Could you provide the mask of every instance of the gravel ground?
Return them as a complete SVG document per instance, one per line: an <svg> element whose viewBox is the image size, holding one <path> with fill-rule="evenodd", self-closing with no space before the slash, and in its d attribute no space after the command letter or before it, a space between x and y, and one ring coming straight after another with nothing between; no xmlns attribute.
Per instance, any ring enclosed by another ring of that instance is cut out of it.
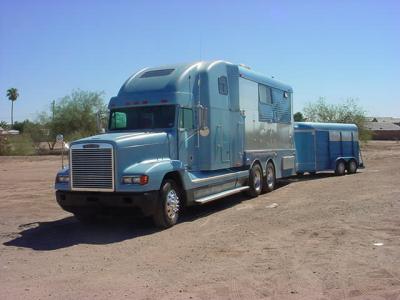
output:
<svg viewBox="0 0 400 300"><path fill-rule="evenodd" d="M179 225L160 232L147 219L116 221L105 220L101 224L84 226L58 207L55 201L53 187L54 176L60 165L59 157L0 157L0 299L213 299L217 298L232 299L400 299L400 144L395 142L370 142L363 151L367 168L354 175L339 177L328 174L289 179L281 182L277 190L254 199L238 195L188 210Z"/></svg>

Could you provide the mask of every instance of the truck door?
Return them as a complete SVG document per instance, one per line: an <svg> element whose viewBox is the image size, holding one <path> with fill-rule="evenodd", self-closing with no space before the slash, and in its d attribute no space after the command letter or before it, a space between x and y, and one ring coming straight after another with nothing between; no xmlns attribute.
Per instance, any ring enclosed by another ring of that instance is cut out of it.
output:
<svg viewBox="0 0 400 300"><path fill-rule="evenodd" d="M224 74L218 77L218 94L215 98L214 110L216 115L217 123L218 124L216 128L217 132L217 152L221 163L228 167L230 166L230 153L231 125L229 105L229 97L228 80L227 76Z"/></svg>
<svg viewBox="0 0 400 300"><path fill-rule="evenodd" d="M181 107L179 110L179 114L178 119L179 117L178 128L178 150L179 160L183 162L184 165L191 169L193 164L194 154L193 156L194 147L195 131L194 124L193 109L189 108Z"/></svg>

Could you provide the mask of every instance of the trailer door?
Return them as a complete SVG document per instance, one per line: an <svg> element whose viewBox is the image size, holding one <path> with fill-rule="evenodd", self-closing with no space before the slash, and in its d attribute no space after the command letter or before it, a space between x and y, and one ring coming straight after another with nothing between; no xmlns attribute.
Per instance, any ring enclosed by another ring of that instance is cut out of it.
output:
<svg viewBox="0 0 400 300"><path fill-rule="evenodd" d="M316 143L315 138L315 130L295 130L295 144L296 150L297 168L297 172L312 172L316 171L316 151L315 147Z"/></svg>

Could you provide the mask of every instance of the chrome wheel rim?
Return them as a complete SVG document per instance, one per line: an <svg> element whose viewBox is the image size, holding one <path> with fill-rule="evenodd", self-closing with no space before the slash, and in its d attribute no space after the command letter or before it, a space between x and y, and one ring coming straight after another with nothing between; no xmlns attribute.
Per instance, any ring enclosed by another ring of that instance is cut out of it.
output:
<svg viewBox="0 0 400 300"><path fill-rule="evenodd" d="M179 198L177 192L173 189L172 189L167 193L166 200L166 204L165 208L168 218L172 219L176 218L179 211L179 206L180 208L179 202Z"/></svg>
<svg viewBox="0 0 400 300"><path fill-rule="evenodd" d="M256 169L254 173L254 188L258 193L261 189L261 173L259 169Z"/></svg>
<svg viewBox="0 0 400 300"><path fill-rule="evenodd" d="M274 173L273 168L269 167L267 169L267 184L269 188L272 188L274 184Z"/></svg>

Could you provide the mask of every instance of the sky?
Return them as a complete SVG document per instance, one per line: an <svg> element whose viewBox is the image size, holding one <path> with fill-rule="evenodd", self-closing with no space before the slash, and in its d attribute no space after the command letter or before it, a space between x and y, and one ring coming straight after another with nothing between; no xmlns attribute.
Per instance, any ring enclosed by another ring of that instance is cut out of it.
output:
<svg viewBox="0 0 400 300"><path fill-rule="evenodd" d="M342 103L349 98L356 98L368 115L400 117L400 97L397 88L400 82L400 1L306 1L239 1L229 0L176 1L71 0L45 1L0 0L0 120L10 121L10 102L6 96L6 89L16 87L21 95L15 103L15 120L35 119L37 113L49 109L51 101L59 99L76 89L104 92L105 101L116 95L124 81L131 75L142 68L173 63L220 59L250 66L253 70L275 78L292 86L294 91L294 111L302 110L305 105L323 96L330 103Z"/></svg>

